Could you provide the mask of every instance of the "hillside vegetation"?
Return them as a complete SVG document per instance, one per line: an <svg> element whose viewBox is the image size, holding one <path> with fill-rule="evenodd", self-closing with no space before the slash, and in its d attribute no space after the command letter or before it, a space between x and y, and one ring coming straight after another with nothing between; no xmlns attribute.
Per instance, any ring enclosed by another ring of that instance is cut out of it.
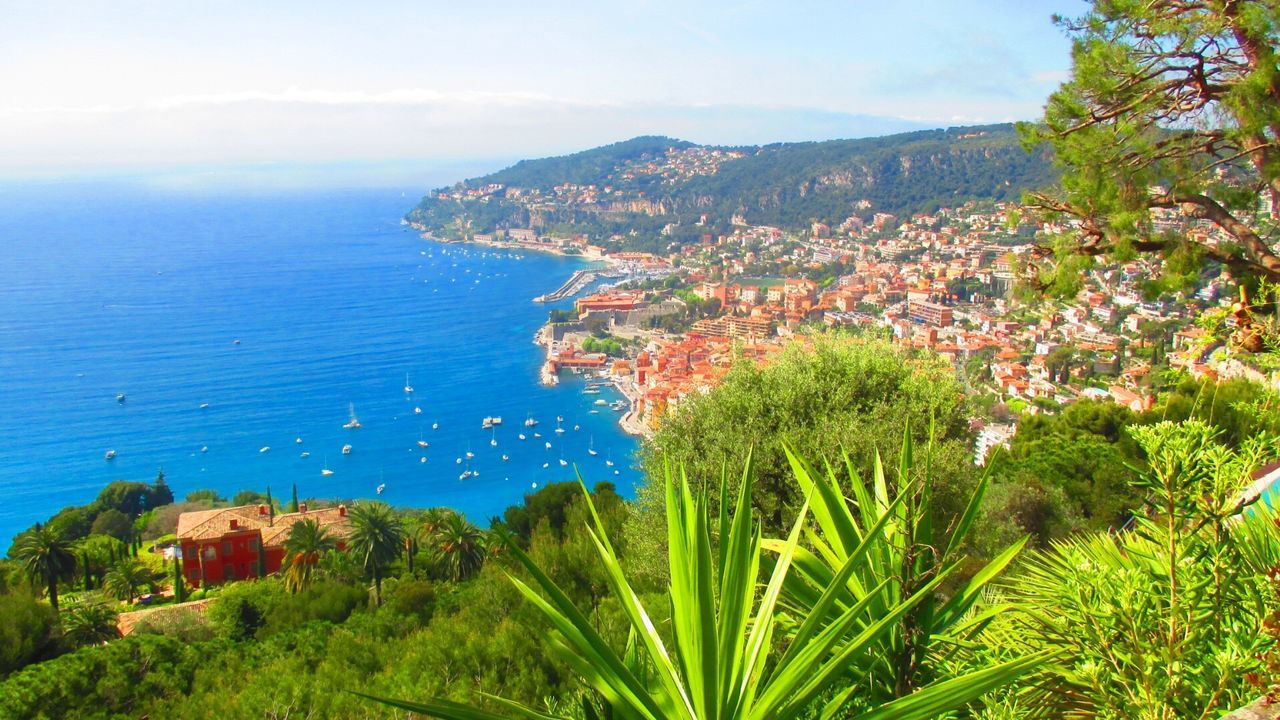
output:
<svg viewBox="0 0 1280 720"><path fill-rule="evenodd" d="M431 192L406 217L425 231L444 237L535 227L545 231L577 231L599 238L622 232L652 233L669 226L705 229L727 228L732 221L802 230L815 220L836 225L852 215L869 218L877 212L903 216L976 200L1015 200L1025 191L1053 181L1055 173L1045 152L1029 154L1021 148L1012 124L913 132L885 137L730 148L698 145L665 137L642 137L565 156L523 161L501 171Z"/></svg>

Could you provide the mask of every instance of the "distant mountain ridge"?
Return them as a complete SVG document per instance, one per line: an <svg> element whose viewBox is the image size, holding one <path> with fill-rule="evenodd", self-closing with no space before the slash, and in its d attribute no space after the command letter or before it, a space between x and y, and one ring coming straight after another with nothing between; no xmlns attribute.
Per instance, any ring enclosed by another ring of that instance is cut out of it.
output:
<svg viewBox="0 0 1280 720"><path fill-rule="evenodd" d="M1023 191L1051 183L1057 176L1047 154L1024 152L1011 124L919 131L874 138L737 147L705 146L661 136L645 136L564 156L521 161L503 170L431 192L406 216L415 226L446 238L532 226L547 232L585 233L597 238L617 233L653 233L666 228L727 228L733 221L803 230L816 220L834 225L855 214L865 218L879 212L902 216L975 200L1016 200Z"/></svg>

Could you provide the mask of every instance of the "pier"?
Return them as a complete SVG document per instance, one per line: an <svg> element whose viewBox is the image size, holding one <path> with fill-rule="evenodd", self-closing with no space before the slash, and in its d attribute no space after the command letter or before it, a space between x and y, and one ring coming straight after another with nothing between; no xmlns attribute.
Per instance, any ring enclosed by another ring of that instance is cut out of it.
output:
<svg viewBox="0 0 1280 720"><path fill-rule="evenodd" d="M578 293L597 278L597 274L589 270L576 270L565 283L553 292L536 297L532 301L542 303L555 302Z"/></svg>

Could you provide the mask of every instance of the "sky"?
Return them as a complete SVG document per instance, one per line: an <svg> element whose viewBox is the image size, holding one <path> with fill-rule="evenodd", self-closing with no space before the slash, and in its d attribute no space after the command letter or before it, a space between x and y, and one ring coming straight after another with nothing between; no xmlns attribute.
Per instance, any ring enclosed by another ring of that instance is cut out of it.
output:
<svg viewBox="0 0 1280 720"><path fill-rule="evenodd" d="M1069 41L1051 21L1053 13L1081 14L1081 0L875 0L736 2L493 0L327 2L203 0L134 1L0 0L0 178L187 168L308 166L339 174L398 173L423 162L453 167L493 160L560 154L651 133L711 144L747 144L879 135L919 128L1032 119L1069 70Z"/></svg>

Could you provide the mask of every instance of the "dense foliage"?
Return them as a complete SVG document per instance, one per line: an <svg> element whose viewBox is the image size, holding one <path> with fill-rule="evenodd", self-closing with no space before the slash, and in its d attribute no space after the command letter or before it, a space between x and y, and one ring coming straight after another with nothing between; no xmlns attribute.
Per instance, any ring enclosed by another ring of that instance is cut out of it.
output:
<svg viewBox="0 0 1280 720"><path fill-rule="evenodd" d="M1173 283L1193 281L1207 259L1227 265L1240 277L1280 279L1280 261L1271 232L1280 203L1259 203L1260 198L1280 199L1280 70L1275 49L1280 41L1280 17L1272 0L1189 2L1181 0L1095 0L1083 17L1059 20L1073 41L1071 79L1049 98L1042 125L1024 129L1030 142L1050 145L1065 173L1060 187L1033 197L1031 203L1050 217L1074 219L1076 229L1058 243L1059 272L1076 273L1080 265L1066 258L1069 254L1104 255L1123 261L1138 252L1157 252L1166 258L1164 269ZM1209 224L1225 241L1203 234L1169 231L1150 210L1154 210Z"/></svg>

